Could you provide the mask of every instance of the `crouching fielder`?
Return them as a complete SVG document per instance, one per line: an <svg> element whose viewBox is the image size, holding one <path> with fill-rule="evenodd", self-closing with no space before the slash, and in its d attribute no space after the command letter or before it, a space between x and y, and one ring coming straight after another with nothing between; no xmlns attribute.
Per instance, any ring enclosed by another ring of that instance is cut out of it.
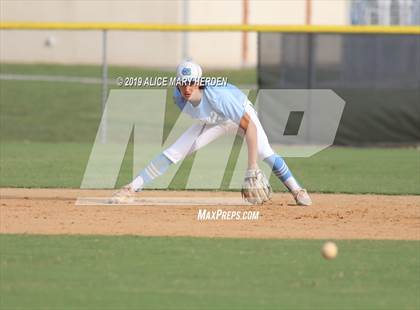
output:
<svg viewBox="0 0 420 310"><path fill-rule="evenodd" d="M248 165L242 190L242 197L253 204L261 204L270 199L271 188L266 178L258 166L257 160L261 159L269 165L274 173L283 183L292 194L297 204L306 206L311 205L311 200L305 189L302 188L292 174L282 157L275 153L269 143L263 128L252 105L245 95L235 86L228 84L222 87L201 86L196 82L202 77L202 70L199 65L191 61L184 61L177 68L177 76L183 83L175 88L173 98L176 105L185 113L200 121L192 126L180 136L176 142L153 159L145 169L129 184L125 186L113 195L111 202L117 203L129 201L137 191L141 190L145 185L157 177L165 173L169 166L177 163L189 155L223 135L229 133L240 133L246 138L248 153Z"/></svg>

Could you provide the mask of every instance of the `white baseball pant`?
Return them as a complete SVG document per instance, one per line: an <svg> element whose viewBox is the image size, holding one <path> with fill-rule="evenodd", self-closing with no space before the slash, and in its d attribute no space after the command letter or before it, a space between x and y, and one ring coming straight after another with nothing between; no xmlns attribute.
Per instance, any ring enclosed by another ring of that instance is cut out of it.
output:
<svg viewBox="0 0 420 310"><path fill-rule="evenodd" d="M244 135L242 131L236 123L230 120L217 124L210 124L198 123L193 125L188 129L169 147L162 152L167 157L174 163L176 163L182 160L188 155L198 150L224 134L239 134ZM245 111L249 114L250 118L254 123L257 129L257 135L258 157L262 160L274 154L274 152L269 144L267 136L259 120L256 112L251 103L248 100L245 104Z"/></svg>

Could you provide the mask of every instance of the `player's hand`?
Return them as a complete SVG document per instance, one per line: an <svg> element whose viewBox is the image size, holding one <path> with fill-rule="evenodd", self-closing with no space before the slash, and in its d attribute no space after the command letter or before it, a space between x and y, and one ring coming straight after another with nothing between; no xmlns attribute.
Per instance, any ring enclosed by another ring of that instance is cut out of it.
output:
<svg viewBox="0 0 420 310"><path fill-rule="evenodd" d="M244 199L253 204L262 204L267 201L271 198L272 189L268 181L263 172L259 169L248 169L246 172L244 181L241 192L243 199Z"/></svg>

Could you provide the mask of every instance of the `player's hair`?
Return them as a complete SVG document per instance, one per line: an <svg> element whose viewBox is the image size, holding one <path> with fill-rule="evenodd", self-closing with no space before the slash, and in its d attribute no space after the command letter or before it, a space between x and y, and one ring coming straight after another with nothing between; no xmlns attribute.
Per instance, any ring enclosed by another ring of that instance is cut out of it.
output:
<svg viewBox="0 0 420 310"><path fill-rule="evenodd" d="M206 87L206 85L200 85L199 88L201 90L205 89ZM178 85L175 87L179 89L178 90L180 89L178 87L180 86Z"/></svg>

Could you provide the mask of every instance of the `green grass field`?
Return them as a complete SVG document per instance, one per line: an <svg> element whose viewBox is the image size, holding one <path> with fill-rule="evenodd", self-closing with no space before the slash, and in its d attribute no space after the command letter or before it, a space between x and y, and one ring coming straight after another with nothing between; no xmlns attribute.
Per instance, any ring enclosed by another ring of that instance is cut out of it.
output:
<svg viewBox="0 0 420 310"><path fill-rule="evenodd" d="M419 271L419 242L389 241L339 241L340 255L335 261L324 261L318 253L322 241L296 240L252 240L230 239L117 237L65 237L15 236L1 235L0 239L2 247L1 263L2 271L1 289L2 293L1 304L2 309L154 309L364 309L419 309L419 282L415 270Z"/></svg>
<svg viewBox="0 0 420 310"><path fill-rule="evenodd" d="M419 152L415 149L368 149L346 148L330 148L310 158L288 158L287 162L294 173L310 191L323 192L403 194L420 194L418 170L412 168L418 166ZM23 143L7 142L2 144L0 151L0 187L63 187L79 188L81 183L92 146L86 143L61 143L29 142ZM132 179L132 147L129 147L121 169L117 187L127 183ZM172 184L171 189L180 189L184 183L187 175L180 173ZM283 186L276 178L272 178L271 182L275 190L283 190Z"/></svg>
<svg viewBox="0 0 420 310"><path fill-rule="evenodd" d="M420 241L337 241L340 251L337 260L324 261L319 253L323 240L275 240L138 237L0 235L0 309L351 309L420 309ZM64 187L79 188L100 120L100 86L94 84L30 81L2 81L0 87L0 187ZM394 194L420 194L420 151L414 148L330 148L310 158L287 159L290 168L310 191L329 192ZM0 73L54 75L100 77L100 68L95 66L13 65L0 64ZM110 77L157 75L162 71L114 67L110 67ZM256 84L255 70L216 72L227 75L233 83ZM132 172L132 145L126 152L117 186L129 182ZM171 186L177 190L186 180L182 172ZM272 180L275 190L283 190L278 181ZM185 164L186 168L191 163L189 158Z"/></svg>
<svg viewBox="0 0 420 310"><path fill-rule="evenodd" d="M0 137L1 143L0 156L0 186L27 187L79 187L98 128L101 114L100 105L100 85L62 82L24 81L4 81L0 82ZM305 186L311 191L328 192L402 194L420 194L419 164L420 158L420 150L398 148L394 149L380 148L330 148L310 158L287 159L290 166ZM0 64L0 73L79 76L90 77L100 77L100 68L96 66L24 65ZM227 76L231 82L241 84L255 84L257 75L254 70L214 72L210 74ZM136 68L110 67L110 77L123 76L148 76L160 74L172 74L169 72ZM132 155L129 149L121 171L118 186L128 182L132 176L131 166ZM283 190L277 179L272 179L275 190ZM181 179L172 183L175 190L184 183Z"/></svg>

